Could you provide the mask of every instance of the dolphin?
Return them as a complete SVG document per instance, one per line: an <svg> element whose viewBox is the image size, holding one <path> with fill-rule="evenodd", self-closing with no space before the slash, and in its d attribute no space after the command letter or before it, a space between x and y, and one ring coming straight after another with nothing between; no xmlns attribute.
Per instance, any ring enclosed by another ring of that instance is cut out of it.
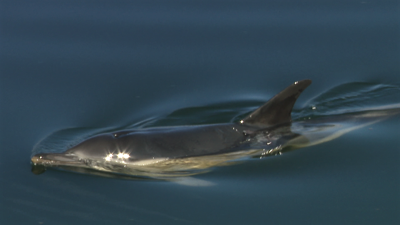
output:
<svg viewBox="0 0 400 225"><path fill-rule="evenodd" d="M294 104L302 92L311 84L311 80L302 80L293 83L246 117L236 123L147 128L134 130L126 130L96 135L61 153L40 153L31 157L32 171L37 174L44 172L46 168L51 167L83 173L120 178L149 178L162 179L183 176L188 176L208 171L212 167L232 164L244 158L251 157L263 157L281 153L283 149L295 149L328 141L350 131L376 122L391 115L397 114L400 110L370 110L361 114L341 115L331 118L328 122L324 119L304 120L292 122L291 114ZM342 124L338 121L347 121Z"/></svg>

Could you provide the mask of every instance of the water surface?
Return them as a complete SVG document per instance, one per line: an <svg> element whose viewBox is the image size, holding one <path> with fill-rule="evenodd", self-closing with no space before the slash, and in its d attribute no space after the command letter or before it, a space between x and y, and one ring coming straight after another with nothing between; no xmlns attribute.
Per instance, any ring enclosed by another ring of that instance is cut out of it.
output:
<svg viewBox="0 0 400 225"><path fill-rule="evenodd" d="M309 78L314 83L303 93L296 106L295 116L309 115L313 102L321 103L313 113L321 115L342 97L348 98L347 104L334 106L338 113L393 103L399 98L391 91L400 84L400 13L397 1L239 1L235 2L217 1L122 1L116 2L96 1L3 1L1 2L0 147L1 184L0 224L208 224L399 224L400 218L399 117L395 117L347 134L333 141L276 156L227 167L221 167L196 177L217 184L209 187L188 187L169 182L119 180L52 170L38 176L30 172L30 157L35 146L54 132L71 128L95 129L119 128L125 126L158 125L199 124L231 121L247 113L294 81ZM377 94L363 99L364 91ZM340 93L356 93L358 97L344 96ZM323 95L328 89L335 92Z"/></svg>

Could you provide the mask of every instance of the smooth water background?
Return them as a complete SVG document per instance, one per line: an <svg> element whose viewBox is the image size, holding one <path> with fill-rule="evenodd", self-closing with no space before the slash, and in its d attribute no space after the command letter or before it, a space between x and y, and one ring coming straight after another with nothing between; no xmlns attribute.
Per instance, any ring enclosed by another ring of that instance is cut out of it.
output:
<svg viewBox="0 0 400 225"><path fill-rule="evenodd" d="M400 120L398 116L353 132L327 143L286 153L282 155L217 169L197 177L217 184L209 187L190 187L167 182L139 182L104 178L50 170L38 177L30 172L30 157L34 146L51 133L63 129L77 127L117 127L164 115L183 108L238 101L263 102L296 80L308 78L314 82L301 96L296 107L300 108L312 98L335 86L357 81L400 85L400 10L398 1L88 1L1 1L0 148L0 194L0 224L267 224L398 224L400 220L400 151L399 128Z"/></svg>

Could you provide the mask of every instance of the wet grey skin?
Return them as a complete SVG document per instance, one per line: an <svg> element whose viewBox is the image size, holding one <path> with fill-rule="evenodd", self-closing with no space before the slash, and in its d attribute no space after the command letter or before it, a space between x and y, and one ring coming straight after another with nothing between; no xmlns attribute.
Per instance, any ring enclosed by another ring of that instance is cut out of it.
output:
<svg viewBox="0 0 400 225"><path fill-rule="evenodd" d="M280 151L285 146L293 145L297 148L319 143L332 139L359 126L355 123L364 124L377 121L388 114L371 112L355 116L339 117L335 119L339 121L345 120L355 122L345 125L335 126L333 122L327 123L318 120L312 121L300 121L292 124L291 111L299 95L311 84L311 80L302 80L292 84L271 99L238 123L169 127L163 127L123 131L98 135L88 139L62 153L37 154L32 157L33 173L40 174L48 167L54 167L84 173L99 175L123 175L143 177L156 177L185 176L194 174L214 166L226 165L235 160L248 156L261 156Z"/></svg>

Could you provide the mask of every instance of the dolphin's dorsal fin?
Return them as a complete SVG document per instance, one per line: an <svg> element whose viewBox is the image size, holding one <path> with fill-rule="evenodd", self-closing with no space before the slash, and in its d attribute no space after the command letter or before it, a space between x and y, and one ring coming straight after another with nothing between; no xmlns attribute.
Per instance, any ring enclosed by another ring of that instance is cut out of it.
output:
<svg viewBox="0 0 400 225"><path fill-rule="evenodd" d="M304 89L311 84L311 80L302 80L296 82L288 87L272 98L266 103L262 106L253 112L248 116L244 119L240 121L241 124L263 128L265 127L274 126L279 124L291 122L291 112L294 105L297 99Z"/></svg>

